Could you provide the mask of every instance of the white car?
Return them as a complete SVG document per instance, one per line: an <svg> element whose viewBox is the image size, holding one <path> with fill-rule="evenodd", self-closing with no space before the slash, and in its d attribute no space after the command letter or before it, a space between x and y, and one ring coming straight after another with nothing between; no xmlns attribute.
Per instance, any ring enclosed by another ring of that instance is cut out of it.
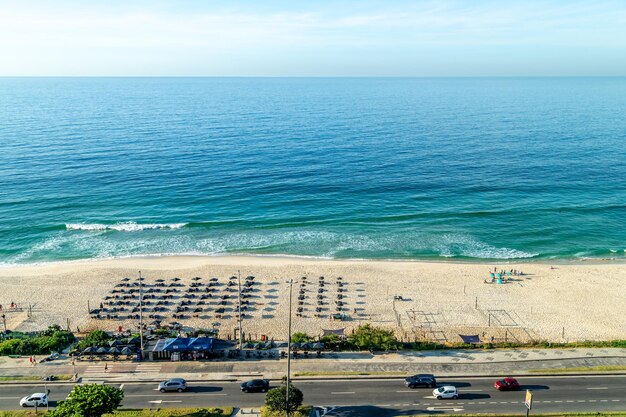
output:
<svg viewBox="0 0 626 417"><path fill-rule="evenodd" d="M444 399L457 399L458 397L458 392L456 387L454 386L443 386L433 390L433 396L439 400Z"/></svg>
<svg viewBox="0 0 626 417"><path fill-rule="evenodd" d="M47 394L43 393L35 393L20 399L20 406L25 407L42 407L47 406L48 402L48 398Z"/></svg>

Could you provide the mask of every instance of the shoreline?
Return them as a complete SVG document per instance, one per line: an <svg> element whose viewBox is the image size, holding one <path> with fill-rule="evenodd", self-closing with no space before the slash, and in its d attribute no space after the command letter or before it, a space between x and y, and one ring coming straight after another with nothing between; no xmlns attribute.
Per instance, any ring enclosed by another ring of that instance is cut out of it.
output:
<svg viewBox="0 0 626 417"><path fill-rule="evenodd" d="M418 264L422 263L431 264L501 265L525 264L552 265L601 265L606 264L613 265L626 264L626 257L614 258L555 258L551 259L541 258L483 259L445 258L334 258L302 255L234 253L204 254L156 254L134 255L115 257L91 258L85 258L68 260L48 261L28 263L0 263L0 270L63 265L80 265L84 264L91 265L99 263L132 260L186 259L207 259L234 258L243 259L247 258L254 259L269 259L298 260L316 262L373 262Z"/></svg>

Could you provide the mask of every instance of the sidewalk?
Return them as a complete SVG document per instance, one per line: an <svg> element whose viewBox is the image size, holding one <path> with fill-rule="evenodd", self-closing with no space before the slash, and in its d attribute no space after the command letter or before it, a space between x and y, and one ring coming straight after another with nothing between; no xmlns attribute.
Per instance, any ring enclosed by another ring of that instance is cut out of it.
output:
<svg viewBox="0 0 626 417"><path fill-rule="evenodd" d="M338 372L353 373L360 372L373 374L368 376L347 375L342 378L368 378L398 376L417 373L432 373L438 376L473 376L538 375L542 372L529 372L533 370L605 366L626 366L626 349L612 348L582 348L578 349L508 349L486 350L447 350L393 353L372 355L366 352L346 352L327 354L324 358L292 359L292 375L297 379L330 378L334 376L298 376L299 373L334 373ZM27 358L13 359L2 357L0 361L0 376L35 376L71 374L78 373L84 382L95 381L126 382L152 381L165 379L176 376L190 380L221 381L233 381L261 376L272 379L280 379L286 372L286 359L197 362L107 362L106 373L104 368L105 362L77 362L74 368L67 359L30 366Z"/></svg>

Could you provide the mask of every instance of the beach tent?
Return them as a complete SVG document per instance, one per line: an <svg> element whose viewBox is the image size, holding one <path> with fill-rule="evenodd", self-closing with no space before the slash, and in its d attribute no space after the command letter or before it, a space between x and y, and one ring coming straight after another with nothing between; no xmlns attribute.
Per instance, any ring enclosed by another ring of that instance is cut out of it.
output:
<svg viewBox="0 0 626 417"><path fill-rule="evenodd" d="M480 335L459 335L463 341L464 343L471 344L481 343L479 336Z"/></svg>
<svg viewBox="0 0 626 417"><path fill-rule="evenodd" d="M341 338L345 338L346 336L344 330L346 329L344 328L340 329L337 329L333 330L327 329L323 329L323 336L328 336L334 334L340 337Z"/></svg>

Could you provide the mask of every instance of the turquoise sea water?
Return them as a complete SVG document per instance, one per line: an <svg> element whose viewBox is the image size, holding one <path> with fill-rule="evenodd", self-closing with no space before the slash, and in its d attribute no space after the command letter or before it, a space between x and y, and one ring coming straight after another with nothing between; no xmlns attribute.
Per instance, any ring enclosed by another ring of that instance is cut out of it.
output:
<svg viewBox="0 0 626 417"><path fill-rule="evenodd" d="M626 78L339 79L99 78L0 78L0 263L9 264L148 254L281 254L335 258L526 259L601 257L625 258L626 241Z"/></svg>

